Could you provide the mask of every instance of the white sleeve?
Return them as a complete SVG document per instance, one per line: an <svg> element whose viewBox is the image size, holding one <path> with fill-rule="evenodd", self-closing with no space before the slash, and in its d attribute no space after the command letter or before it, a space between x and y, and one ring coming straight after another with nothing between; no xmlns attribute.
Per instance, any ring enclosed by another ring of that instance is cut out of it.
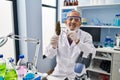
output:
<svg viewBox="0 0 120 80"><path fill-rule="evenodd" d="M46 47L45 54L44 55L48 58L53 58L57 53L57 48L55 49L51 47L53 46L49 45Z"/></svg>
<svg viewBox="0 0 120 80"><path fill-rule="evenodd" d="M75 46L79 46L78 47L82 52L83 50L84 55L83 53L83 57L87 57L91 52L92 54L92 58L95 57L96 51L96 50L93 44L92 40L92 36L88 34L87 35L86 33L85 38L83 42L81 41Z"/></svg>

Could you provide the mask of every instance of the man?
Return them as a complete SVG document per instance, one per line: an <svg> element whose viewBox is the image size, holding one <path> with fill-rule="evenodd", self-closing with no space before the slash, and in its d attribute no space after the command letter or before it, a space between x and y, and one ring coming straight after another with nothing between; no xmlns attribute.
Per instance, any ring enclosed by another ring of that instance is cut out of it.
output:
<svg viewBox="0 0 120 80"><path fill-rule="evenodd" d="M74 71L75 62L81 51L83 51L83 57L86 57L90 54L88 53L92 53L93 58L95 56L96 51L92 42L92 36L88 33L84 31L83 32L80 28L81 24L81 20L80 13L77 11L74 10L70 12L67 15L67 20L65 21L66 27L66 29L61 31L61 32L60 36L55 35L51 38L51 42L49 46L46 48L46 52L45 54L46 56L51 58L55 56L56 56L56 59L57 63L55 68L52 74L51 75L58 77L60 77L64 79L64 78L69 77L67 78L72 78L72 80L75 76Z"/></svg>

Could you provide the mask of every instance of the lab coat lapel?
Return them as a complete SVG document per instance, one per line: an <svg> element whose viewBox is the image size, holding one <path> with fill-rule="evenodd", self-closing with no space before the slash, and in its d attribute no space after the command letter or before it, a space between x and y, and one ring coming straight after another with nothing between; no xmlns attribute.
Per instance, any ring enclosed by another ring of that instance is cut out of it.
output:
<svg viewBox="0 0 120 80"><path fill-rule="evenodd" d="M64 45L68 47L70 47L70 45L67 38L67 29L63 30L62 42L64 42Z"/></svg>
<svg viewBox="0 0 120 80"><path fill-rule="evenodd" d="M69 46L69 43L67 39L67 35L64 33L63 32L62 41L65 46Z"/></svg>
<svg viewBox="0 0 120 80"><path fill-rule="evenodd" d="M68 32L65 30L64 30L63 34L63 38L64 44L68 46L68 47L72 47L76 45L75 44L73 41L70 46L70 44L69 44L66 33ZM80 37L80 30L78 30L77 35L79 39Z"/></svg>

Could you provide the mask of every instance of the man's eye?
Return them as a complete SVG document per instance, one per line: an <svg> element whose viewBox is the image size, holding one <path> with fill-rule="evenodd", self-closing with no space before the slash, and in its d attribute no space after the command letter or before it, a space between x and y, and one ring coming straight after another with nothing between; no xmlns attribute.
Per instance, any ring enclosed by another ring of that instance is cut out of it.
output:
<svg viewBox="0 0 120 80"><path fill-rule="evenodd" d="M75 19L75 21L79 21L79 19Z"/></svg>
<svg viewBox="0 0 120 80"><path fill-rule="evenodd" d="M74 18L69 18L70 21L74 20L72 19Z"/></svg>

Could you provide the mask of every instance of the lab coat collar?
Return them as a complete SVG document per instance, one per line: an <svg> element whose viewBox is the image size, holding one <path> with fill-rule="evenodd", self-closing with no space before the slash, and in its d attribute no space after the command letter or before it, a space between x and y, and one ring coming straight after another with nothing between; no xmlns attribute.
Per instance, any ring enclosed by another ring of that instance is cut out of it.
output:
<svg viewBox="0 0 120 80"><path fill-rule="evenodd" d="M71 42L73 43L70 45L67 38L67 31L69 30L65 29L63 31L63 38L65 42L65 44L69 47L74 47L76 45L75 42ZM81 32L79 28L77 31L77 35L80 40L80 32Z"/></svg>

